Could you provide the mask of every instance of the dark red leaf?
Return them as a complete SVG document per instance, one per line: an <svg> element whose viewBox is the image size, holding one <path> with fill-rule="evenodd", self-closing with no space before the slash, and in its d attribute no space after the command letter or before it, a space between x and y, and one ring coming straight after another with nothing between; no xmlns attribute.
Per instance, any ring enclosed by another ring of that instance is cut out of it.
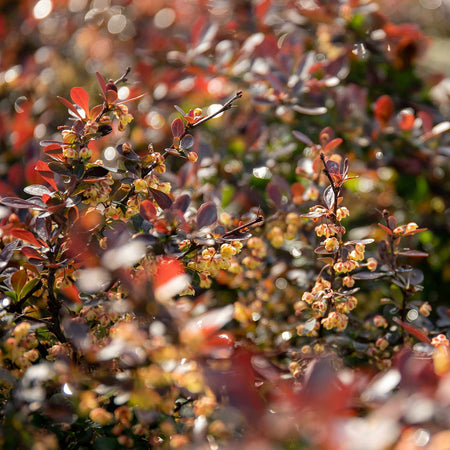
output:
<svg viewBox="0 0 450 450"><path fill-rule="evenodd" d="M178 118L177 118L172 122L171 127L172 133L174 137L180 137L183 133L185 128L182 119Z"/></svg>
<svg viewBox="0 0 450 450"><path fill-rule="evenodd" d="M84 110L86 117L90 116L89 115L89 97L87 92L81 87L75 87L71 89L70 94L72 99L74 103Z"/></svg>
<svg viewBox="0 0 450 450"><path fill-rule="evenodd" d="M281 191L279 187L273 183L269 183L266 188L266 191L269 197L277 208L281 208L282 204L282 196Z"/></svg>
<svg viewBox="0 0 450 450"><path fill-rule="evenodd" d="M168 195L163 192L153 188L149 188L152 193L154 199L158 205L159 206L163 209L167 209L171 207L172 203L173 203L171 198Z"/></svg>
<svg viewBox="0 0 450 450"><path fill-rule="evenodd" d="M175 200L173 204L173 208L179 210L184 213L186 212L188 207L189 207L190 201L190 196L187 194L182 194Z"/></svg>
<svg viewBox="0 0 450 450"><path fill-rule="evenodd" d="M214 202L207 202L202 205L199 209L197 215L197 224L198 228L203 228L203 227L211 225L217 221L217 208Z"/></svg>
<svg viewBox="0 0 450 450"><path fill-rule="evenodd" d="M396 228L397 224L397 222L394 216L389 216L387 220L389 228L393 229L392 230Z"/></svg>

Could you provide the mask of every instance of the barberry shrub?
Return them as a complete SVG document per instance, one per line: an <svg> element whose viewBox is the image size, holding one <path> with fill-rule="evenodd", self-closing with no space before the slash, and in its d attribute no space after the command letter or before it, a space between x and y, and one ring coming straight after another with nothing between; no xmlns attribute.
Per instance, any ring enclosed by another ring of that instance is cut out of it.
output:
<svg viewBox="0 0 450 450"><path fill-rule="evenodd" d="M427 41L415 26L391 24L371 2L312 4L270 1L226 2L228 10L215 2L195 2L195 10L172 3L164 7L131 2L122 10L92 8L86 17L99 18L82 28L78 38L108 43L100 28L107 18L109 32L120 36L112 47L133 66L141 88L129 84L130 68L114 82L97 73L97 90L66 86L58 100L71 117L49 140L40 141L40 155L25 172L26 180L17 177L19 158L30 138L26 124L57 119L56 106L34 118L25 98L15 103L15 141L5 160L11 169L2 197L1 248L1 442L5 448L193 448L234 446L316 448L399 448L431 442L436 448L448 438L448 425L439 413L446 410L450 368L448 308L442 304L434 315L430 293L439 291L426 279L435 277L444 248L432 248L444 238L433 222L444 223L447 126L429 98L430 79L418 75L415 64ZM133 60L146 38L159 44L151 59ZM95 52L98 63L108 68L117 55ZM172 16L178 34L166 33ZM152 21L130 19L138 13ZM52 24L42 21L42 34ZM115 30L125 20L123 32Z"/></svg>

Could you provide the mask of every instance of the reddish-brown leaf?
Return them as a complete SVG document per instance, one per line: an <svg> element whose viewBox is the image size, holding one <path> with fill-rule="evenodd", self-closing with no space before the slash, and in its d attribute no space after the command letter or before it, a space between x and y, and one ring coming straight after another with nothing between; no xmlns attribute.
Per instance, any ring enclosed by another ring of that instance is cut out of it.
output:
<svg viewBox="0 0 450 450"><path fill-rule="evenodd" d="M392 230L380 223L378 223L378 227L379 226L384 230L390 235L392 235Z"/></svg>
<svg viewBox="0 0 450 450"><path fill-rule="evenodd" d="M217 221L217 209L216 205L212 202L207 202L200 207L197 214L197 224L198 228L202 228L211 225Z"/></svg>
<svg viewBox="0 0 450 450"><path fill-rule="evenodd" d="M150 188L151 193L152 192L154 200L155 200L158 205L159 206L163 209L167 209L171 207L172 203L173 203L171 198L166 194L163 192L156 189Z"/></svg>
<svg viewBox="0 0 450 450"><path fill-rule="evenodd" d="M269 183L266 188L266 191L269 197L274 204L278 209L281 208L282 204L282 195L281 191L279 187L273 183Z"/></svg>
<svg viewBox="0 0 450 450"><path fill-rule="evenodd" d="M145 200L141 202L140 209L140 215L146 220L150 221L156 217L156 209L152 202L148 200Z"/></svg>
<svg viewBox="0 0 450 450"><path fill-rule="evenodd" d="M402 321L396 317L395 316L392 320L400 326L406 331L418 340L425 343L429 344L432 342L431 341L428 336L426 336L423 332L409 324Z"/></svg>
<svg viewBox="0 0 450 450"><path fill-rule="evenodd" d="M34 235L29 231L18 228L10 229L9 233L15 237L22 240L30 243L34 245L39 248L40 248L47 245L42 241L37 239L36 239Z"/></svg>
<svg viewBox="0 0 450 450"><path fill-rule="evenodd" d="M31 247L22 247L21 251L23 255L24 255L28 258L36 259L39 260L43 260L45 259L38 251Z"/></svg>
<svg viewBox="0 0 450 450"><path fill-rule="evenodd" d="M340 138L336 138L328 142L324 148L324 152L326 153L331 151L338 147L343 141L344 140Z"/></svg>
<svg viewBox="0 0 450 450"><path fill-rule="evenodd" d="M183 134L184 130L184 125L183 121L179 118L177 118L172 122L171 127L172 133L174 137L179 137Z"/></svg>

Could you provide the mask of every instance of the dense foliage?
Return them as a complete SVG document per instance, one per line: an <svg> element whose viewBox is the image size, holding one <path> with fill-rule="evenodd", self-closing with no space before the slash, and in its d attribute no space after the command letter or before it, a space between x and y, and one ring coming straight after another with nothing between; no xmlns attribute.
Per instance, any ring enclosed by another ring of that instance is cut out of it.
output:
<svg viewBox="0 0 450 450"><path fill-rule="evenodd" d="M429 41L414 24L392 24L373 1L210 0L134 1L39 0L32 8L28 2L7 3L0 16L0 36L3 40L0 80L0 219L0 361L0 441L4 448L281 448L374 449L447 448L450 437L450 311L446 299L450 283L449 210L450 193L448 80L417 70Z"/></svg>

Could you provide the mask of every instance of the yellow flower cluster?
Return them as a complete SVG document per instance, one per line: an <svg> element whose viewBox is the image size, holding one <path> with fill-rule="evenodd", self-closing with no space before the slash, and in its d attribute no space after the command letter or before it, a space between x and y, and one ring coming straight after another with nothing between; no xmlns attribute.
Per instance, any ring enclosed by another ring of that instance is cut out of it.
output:
<svg viewBox="0 0 450 450"><path fill-rule="evenodd" d="M210 277L216 277L220 270L228 270L232 269L232 258L241 251L243 244L239 241L232 241L229 243L225 243L220 246L219 250L213 247L207 247L198 255L195 261L190 261L188 264L188 268L199 273L200 281L200 287L205 288L209 288L211 285L211 281ZM183 241L180 245L187 246Z"/></svg>
<svg viewBox="0 0 450 450"><path fill-rule="evenodd" d="M334 311L332 311L327 317L322 319L321 323L325 329L330 330L335 327L338 331L343 331L347 327L348 321L348 317L344 314Z"/></svg>
<svg viewBox="0 0 450 450"><path fill-rule="evenodd" d="M96 206L101 203L108 202L111 190L111 186L114 182L110 174L108 174L104 179L94 183L90 186L83 192L84 197L83 203L87 204L91 206Z"/></svg>

